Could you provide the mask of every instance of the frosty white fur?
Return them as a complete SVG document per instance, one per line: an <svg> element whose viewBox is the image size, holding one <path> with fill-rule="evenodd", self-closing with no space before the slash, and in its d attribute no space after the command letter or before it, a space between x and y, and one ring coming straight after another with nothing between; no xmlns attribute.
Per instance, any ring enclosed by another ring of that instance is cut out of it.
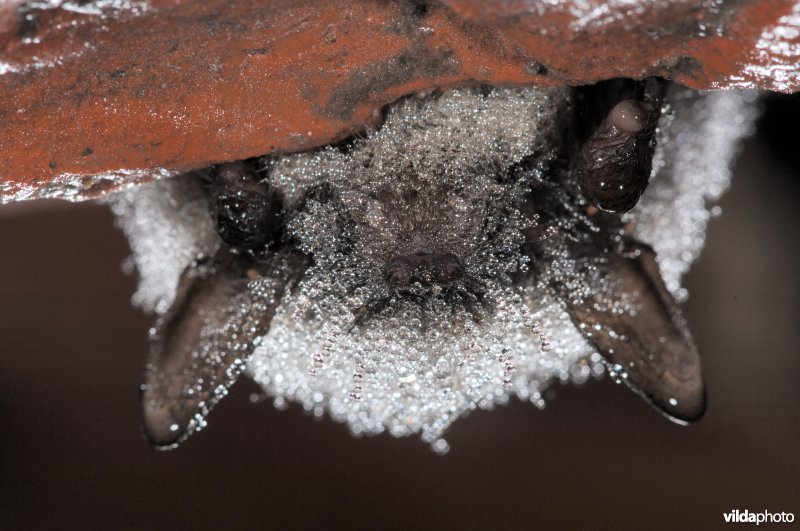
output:
<svg viewBox="0 0 800 531"><path fill-rule="evenodd" d="M543 407L542 390L555 378L580 382L603 372L599 357L578 332L560 304L545 294L529 292L521 295L499 294L497 317L479 326L458 318L440 318L423 329L413 309L398 307L397 313L347 335L330 323L337 309L314 307L304 319L293 319L297 296L288 294L249 362L248 372L280 406L290 399L318 416L327 412L336 420L348 423L354 434L388 432L397 436L418 433L438 451L448 450L441 435L454 420L475 408L490 408L515 396ZM686 297L679 280L702 249L711 201L718 199L730 182L730 166L741 138L751 131L756 112L751 93L699 93L681 89L670 96L670 111L662 117L652 180L637 209L625 216L635 224L635 236L655 247L667 287L679 298ZM557 119L567 91L532 89L495 89L488 98L473 90L460 90L423 102L404 102L390 110L386 123L363 143L369 151L376 180L389 178L400 164L416 163L422 172L434 175L491 161L508 166L550 141L553 119ZM180 272L195 259L213 254L220 243L197 180L190 176L167 179L119 193L111 199L112 207L130 242L141 283L133 302L147 310L164 313L171 303ZM273 167L273 181L293 201L310 185L327 176L351 175L353 158L332 148L311 153L278 157ZM547 333L552 349L542 352L539 338L524 325L523 306ZM327 339L331 345L318 371L310 371L313 355Z"/></svg>

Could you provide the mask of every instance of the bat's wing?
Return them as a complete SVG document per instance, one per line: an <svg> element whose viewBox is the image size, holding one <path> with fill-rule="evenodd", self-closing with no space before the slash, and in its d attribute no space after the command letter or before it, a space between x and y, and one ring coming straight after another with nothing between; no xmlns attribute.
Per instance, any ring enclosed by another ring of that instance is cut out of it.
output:
<svg viewBox="0 0 800 531"><path fill-rule="evenodd" d="M605 357L616 376L670 418L681 423L688 423L701 417L705 409L705 391L702 376L699 355L683 318L673 298L662 281L654 252L648 246L638 245L630 258L611 253L597 263L595 272L590 277L588 291L592 294L581 301L573 297L564 297L564 301L573 321L590 343ZM609 304L609 299L616 299L615 303Z"/></svg>
<svg viewBox="0 0 800 531"><path fill-rule="evenodd" d="M270 323L286 289L298 280L305 269L305 259L297 254L277 253L255 264L233 255L223 248L209 266L190 267L183 273L172 308L157 323L151 339L150 357L142 390L145 431L152 444L164 448L174 447L204 425L206 416L214 405L227 394L228 388L234 384L255 347L254 341L268 332Z"/></svg>

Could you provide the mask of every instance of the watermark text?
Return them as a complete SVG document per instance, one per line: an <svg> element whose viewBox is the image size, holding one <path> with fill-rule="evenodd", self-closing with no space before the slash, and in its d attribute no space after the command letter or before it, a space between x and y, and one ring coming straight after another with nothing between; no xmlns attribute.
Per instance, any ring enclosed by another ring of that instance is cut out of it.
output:
<svg viewBox="0 0 800 531"><path fill-rule="evenodd" d="M791 523L795 521L794 514L789 512L778 512L772 513L765 510L761 512L752 512L748 510L740 510L736 509L723 514L725 523L746 523L758 525L764 523Z"/></svg>

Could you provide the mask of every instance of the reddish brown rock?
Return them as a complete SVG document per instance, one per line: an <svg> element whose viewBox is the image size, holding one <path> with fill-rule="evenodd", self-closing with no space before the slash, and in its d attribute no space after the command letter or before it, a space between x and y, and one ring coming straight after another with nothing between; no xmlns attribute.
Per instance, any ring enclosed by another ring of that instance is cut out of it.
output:
<svg viewBox="0 0 800 531"><path fill-rule="evenodd" d="M456 0L433 2L250 0L155 0L118 2L69 2L48 10L32 9L17 1L0 6L0 201L55 195L81 197L149 177L267 153L303 150L330 143L380 119L380 107L411 92L466 84L539 85L584 84L612 77L664 76L696 88L761 88L790 92L800 90L800 9L796 2L778 0L699 3L692 1L652 2L595 1L527 2Z"/></svg>

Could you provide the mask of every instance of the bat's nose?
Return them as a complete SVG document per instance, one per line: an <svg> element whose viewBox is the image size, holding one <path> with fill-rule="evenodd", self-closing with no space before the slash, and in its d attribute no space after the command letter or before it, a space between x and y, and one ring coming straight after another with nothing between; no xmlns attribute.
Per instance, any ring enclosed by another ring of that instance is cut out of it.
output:
<svg viewBox="0 0 800 531"><path fill-rule="evenodd" d="M463 269L460 260L454 254L437 252L420 252L412 254L395 256L388 261L386 269L386 279L392 286L399 287L407 286L417 282L426 285L444 285L452 283L462 275Z"/></svg>

